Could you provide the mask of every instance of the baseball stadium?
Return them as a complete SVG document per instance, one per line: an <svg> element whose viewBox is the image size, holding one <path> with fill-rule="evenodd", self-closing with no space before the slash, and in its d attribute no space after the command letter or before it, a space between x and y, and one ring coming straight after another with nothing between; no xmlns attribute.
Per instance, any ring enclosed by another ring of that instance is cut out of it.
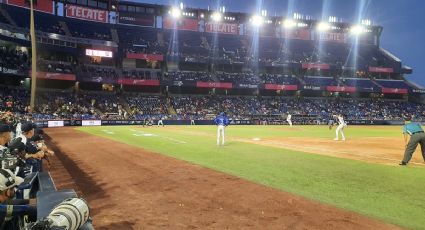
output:
<svg viewBox="0 0 425 230"><path fill-rule="evenodd" d="M406 58L425 51L422 40L413 40L387 25L397 25L407 13L401 1L361 0L334 1L330 0L161 1L120 0L0 0L0 230L181 229L425 229L425 134L421 125L425 122L425 90L416 78L424 68L422 56ZM417 37L425 31L417 19L411 33ZM421 0L412 12L421 11L425 6ZM384 14L401 14L386 21ZM337 15L354 14L350 20Z"/></svg>

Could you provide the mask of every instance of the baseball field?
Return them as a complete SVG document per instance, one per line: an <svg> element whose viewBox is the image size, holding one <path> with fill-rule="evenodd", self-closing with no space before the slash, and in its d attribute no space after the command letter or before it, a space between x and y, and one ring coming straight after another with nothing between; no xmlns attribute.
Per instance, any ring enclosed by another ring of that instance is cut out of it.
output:
<svg viewBox="0 0 425 230"><path fill-rule="evenodd" d="M419 147L408 167L397 166L403 156L404 144L400 126L350 126L345 129L346 141L334 141L335 131L322 126L230 126L226 131L226 146L216 146L216 126L167 126L163 127L117 126L46 129L46 133L50 136L58 154L55 162L50 168L58 188L76 188L90 203L95 226L100 229L405 229L425 229L425 167Z"/></svg>

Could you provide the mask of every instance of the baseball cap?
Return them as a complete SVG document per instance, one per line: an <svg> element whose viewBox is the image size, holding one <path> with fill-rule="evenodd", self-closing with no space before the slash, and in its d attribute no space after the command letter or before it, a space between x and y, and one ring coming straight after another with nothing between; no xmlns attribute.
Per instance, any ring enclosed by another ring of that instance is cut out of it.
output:
<svg viewBox="0 0 425 230"><path fill-rule="evenodd" d="M21 131L23 132L27 132L32 130L33 128L34 130L34 124L29 122L25 123L24 122L21 126Z"/></svg>
<svg viewBox="0 0 425 230"><path fill-rule="evenodd" d="M11 129L9 125L5 124L0 124L0 133L9 132L11 132Z"/></svg>
<svg viewBox="0 0 425 230"><path fill-rule="evenodd" d="M22 142L22 138L20 137L13 139L8 145L8 149L12 152L18 151L19 152L24 151L26 149L26 145Z"/></svg>
<svg viewBox="0 0 425 230"><path fill-rule="evenodd" d="M30 138L31 141L35 141L34 142L43 140L43 135L39 134L34 134L34 136Z"/></svg>
<svg viewBox="0 0 425 230"><path fill-rule="evenodd" d="M24 179L15 175L13 172L7 169L0 169L0 191L4 191L10 188L12 188L19 185L24 182Z"/></svg>
<svg viewBox="0 0 425 230"><path fill-rule="evenodd" d="M36 134L40 134L40 135L44 134L44 130L40 128L36 128L34 123L34 129L35 127L34 132Z"/></svg>

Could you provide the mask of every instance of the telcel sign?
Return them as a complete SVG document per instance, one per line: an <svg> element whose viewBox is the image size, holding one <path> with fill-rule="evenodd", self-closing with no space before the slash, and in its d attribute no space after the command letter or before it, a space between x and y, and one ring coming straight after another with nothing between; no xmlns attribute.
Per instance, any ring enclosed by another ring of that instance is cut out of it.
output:
<svg viewBox="0 0 425 230"><path fill-rule="evenodd" d="M87 56L102 57L112 58L113 57L113 53L110 51L94 50L90 49L86 49L86 54Z"/></svg>

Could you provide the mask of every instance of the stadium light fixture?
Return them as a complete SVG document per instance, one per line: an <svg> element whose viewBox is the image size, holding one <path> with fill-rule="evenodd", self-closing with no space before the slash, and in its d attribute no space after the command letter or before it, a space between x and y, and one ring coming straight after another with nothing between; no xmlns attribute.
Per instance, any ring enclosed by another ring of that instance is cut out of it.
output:
<svg viewBox="0 0 425 230"><path fill-rule="evenodd" d="M215 22L220 22L222 19L222 14L219 12L214 12L211 16L212 20Z"/></svg>
<svg viewBox="0 0 425 230"><path fill-rule="evenodd" d="M289 29L293 28L293 27L297 26L297 23L293 20L289 19L285 19L287 20L284 20L283 25L284 28Z"/></svg>
<svg viewBox="0 0 425 230"><path fill-rule="evenodd" d="M179 8L175 7L173 7L169 12L169 13L172 17L176 19L181 17L182 13L182 12Z"/></svg>
<svg viewBox="0 0 425 230"><path fill-rule="evenodd" d="M264 20L264 18L263 17L258 15L254 15L250 20L252 24L253 25L257 27L259 27L263 24Z"/></svg>
<svg viewBox="0 0 425 230"><path fill-rule="evenodd" d="M355 35L359 35L365 32L365 28L363 26L359 25L355 25L351 27L350 32Z"/></svg>
<svg viewBox="0 0 425 230"><path fill-rule="evenodd" d="M317 28L317 30L322 32L327 31L331 28L329 23L325 22L320 22L317 26L316 30Z"/></svg>

